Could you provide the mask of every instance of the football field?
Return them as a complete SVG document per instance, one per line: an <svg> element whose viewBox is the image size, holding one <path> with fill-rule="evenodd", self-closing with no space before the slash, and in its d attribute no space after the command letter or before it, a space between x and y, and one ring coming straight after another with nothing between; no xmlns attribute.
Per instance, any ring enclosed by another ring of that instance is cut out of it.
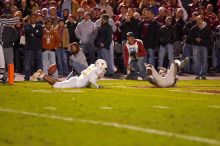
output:
<svg viewBox="0 0 220 146"><path fill-rule="evenodd" d="M179 80L175 88L156 88L145 81L107 80L103 80L98 83L105 87L102 89L86 88L80 89L54 89L48 84L44 82L17 82L12 86L0 84L0 146L220 146L220 80Z"/></svg>

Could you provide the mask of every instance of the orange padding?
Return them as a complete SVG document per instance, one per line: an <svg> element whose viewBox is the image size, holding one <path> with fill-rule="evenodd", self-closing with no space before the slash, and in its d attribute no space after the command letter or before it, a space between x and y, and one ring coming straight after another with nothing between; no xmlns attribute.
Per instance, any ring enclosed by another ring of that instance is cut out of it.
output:
<svg viewBox="0 0 220 146"><path fill-rule="evenodd" d="M9 64L8 67L8 76L9 84L12 85L14 84L14 64Z"/></svg>

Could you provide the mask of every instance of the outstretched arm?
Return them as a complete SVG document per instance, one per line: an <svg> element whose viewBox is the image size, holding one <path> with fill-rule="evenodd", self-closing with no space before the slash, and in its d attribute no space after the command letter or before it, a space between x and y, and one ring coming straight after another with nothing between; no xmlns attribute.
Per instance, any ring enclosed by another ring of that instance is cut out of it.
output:
<svg viewBox="0 0 220 146"><path fill-rule="evenodd" d="M104 88L96 83L96 82L98 78L99 77L93 77L91 78L90 78L89 82L94 86L97 88Z"/></svg>

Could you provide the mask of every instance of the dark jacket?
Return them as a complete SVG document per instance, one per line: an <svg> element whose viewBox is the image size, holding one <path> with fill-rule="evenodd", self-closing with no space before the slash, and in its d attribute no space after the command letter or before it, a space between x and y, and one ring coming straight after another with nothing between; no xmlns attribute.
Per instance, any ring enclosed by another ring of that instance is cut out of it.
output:
<svg viewBox="0 0 220 146"><path fill-rule="evenodd" d="M2 39L3 44L3 48L8 48L13 47L13 43L18 39L18 34L15 28L9 26L5 26L3 30Z"/></svg>
<svg viewBox="0 0 220 146"><path fill-rule="evenodd" d="M159 31L158 31L160 27L156 20L148 21L148 23L145 19L145 21L142 21L139 25L139 31L140 37L139 37L142 41L143 39L143 43L145 47L145 49L149 49L149 48L153 49L157 46L157 42L159 35Z"/></svg>
<svg viewBox="0 0 220 146"><path fill-rule="evenodd" d="M101 26L98 30L98 33L95 41L95 45L99 48L100 48L100 43L103 43L104 44L104 48L109 49L110 47L110 45L112 41L112 35L113 33L112 28L109 24L108 22L102 25Z"/></svg>
<svg viewBox="0 0 220 146"><path fill-rule="evenodd" d="M196 24L194 27L192 27L189 33L189 38L192 42L193 45L203 46L210 47L211 43L211 32L209 28L208 26L207 28L207 25L204 21L204 26L201 30ZM196 41L196 38L201 38L201 41L199 42Z"/></svg>
<svg viewBox="0 0 220 146"><path fill-rule="evenodd" d="M119 27L121 31L122 35L122 39L125 40L127 40L127 32L133 32L135 38L138 38L138 27L137 27L139 23L140 22L132 17L130 20L130 22L129 22L124 19Z"/></svg>
<svg viewBox="0 0 220 146"><path fill-rule="evenodd" d="M68 30L69 34L69 43L78 42L79 42L79 41L76 36L75 34L75 30L77 25L78 24L73 22L71 23L72 22L67 22L67 25L66 26Z"/></svg>
<svg viewBox="0 0 220 146"><path fill-rule="evenodd" d="M159 39L160 45L165 46L170 43L172 44L174 41L174 30L172 26L168 26L164 25L160 28L159 37Z"/></svg>
<svg viewBox="0 0 220 146"><path fill-rule="evenodd" d="M186 23L182 20L184 19L181 19L177 21L176 21L174 17L173 23L174 21L174 26L173 24L174 29L174 33L175 37L174 35L174 41L183 41L183 34L184 36L183 32L183 28L185 24Z"/></svg>
<svg viewBox="0 0 220 146"><path fill-rule="evenodd" d="M41 25L37 23L35 27L33 28L31 24L28 24L24 25L24 30L26 41L26 49L31 50L41 50L42 48L42 39L43 29L42 25Z"/></svg>
<svg viewBox="0 0 220 146"><path fill-rule="evenodd" d="M191 28L196 25L196 21L191 20L189 21L185 24L185 25L183 29L183 32L186 37L186 43L188 44L192 44L191 40L189 38L189 33Z"/></svg>

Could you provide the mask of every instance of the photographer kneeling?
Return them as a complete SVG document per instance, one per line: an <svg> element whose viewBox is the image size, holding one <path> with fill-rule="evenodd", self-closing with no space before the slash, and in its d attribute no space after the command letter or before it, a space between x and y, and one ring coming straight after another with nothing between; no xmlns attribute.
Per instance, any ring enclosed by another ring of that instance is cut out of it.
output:
<svg viewBox="0 0 220 146"><path fill-rule="evenodd" d="M141 40L137 39L134 38L134 34L132 32L128 32L127 35L127 41L124 47L124 61L125 65L127 68L129 72L129 73L126 78L127 79L133 79L133 80L137 79L138 76L141 76L143 80L146 80L146 70L144 64L145 63L147 62L147 53Z"/></svg>

